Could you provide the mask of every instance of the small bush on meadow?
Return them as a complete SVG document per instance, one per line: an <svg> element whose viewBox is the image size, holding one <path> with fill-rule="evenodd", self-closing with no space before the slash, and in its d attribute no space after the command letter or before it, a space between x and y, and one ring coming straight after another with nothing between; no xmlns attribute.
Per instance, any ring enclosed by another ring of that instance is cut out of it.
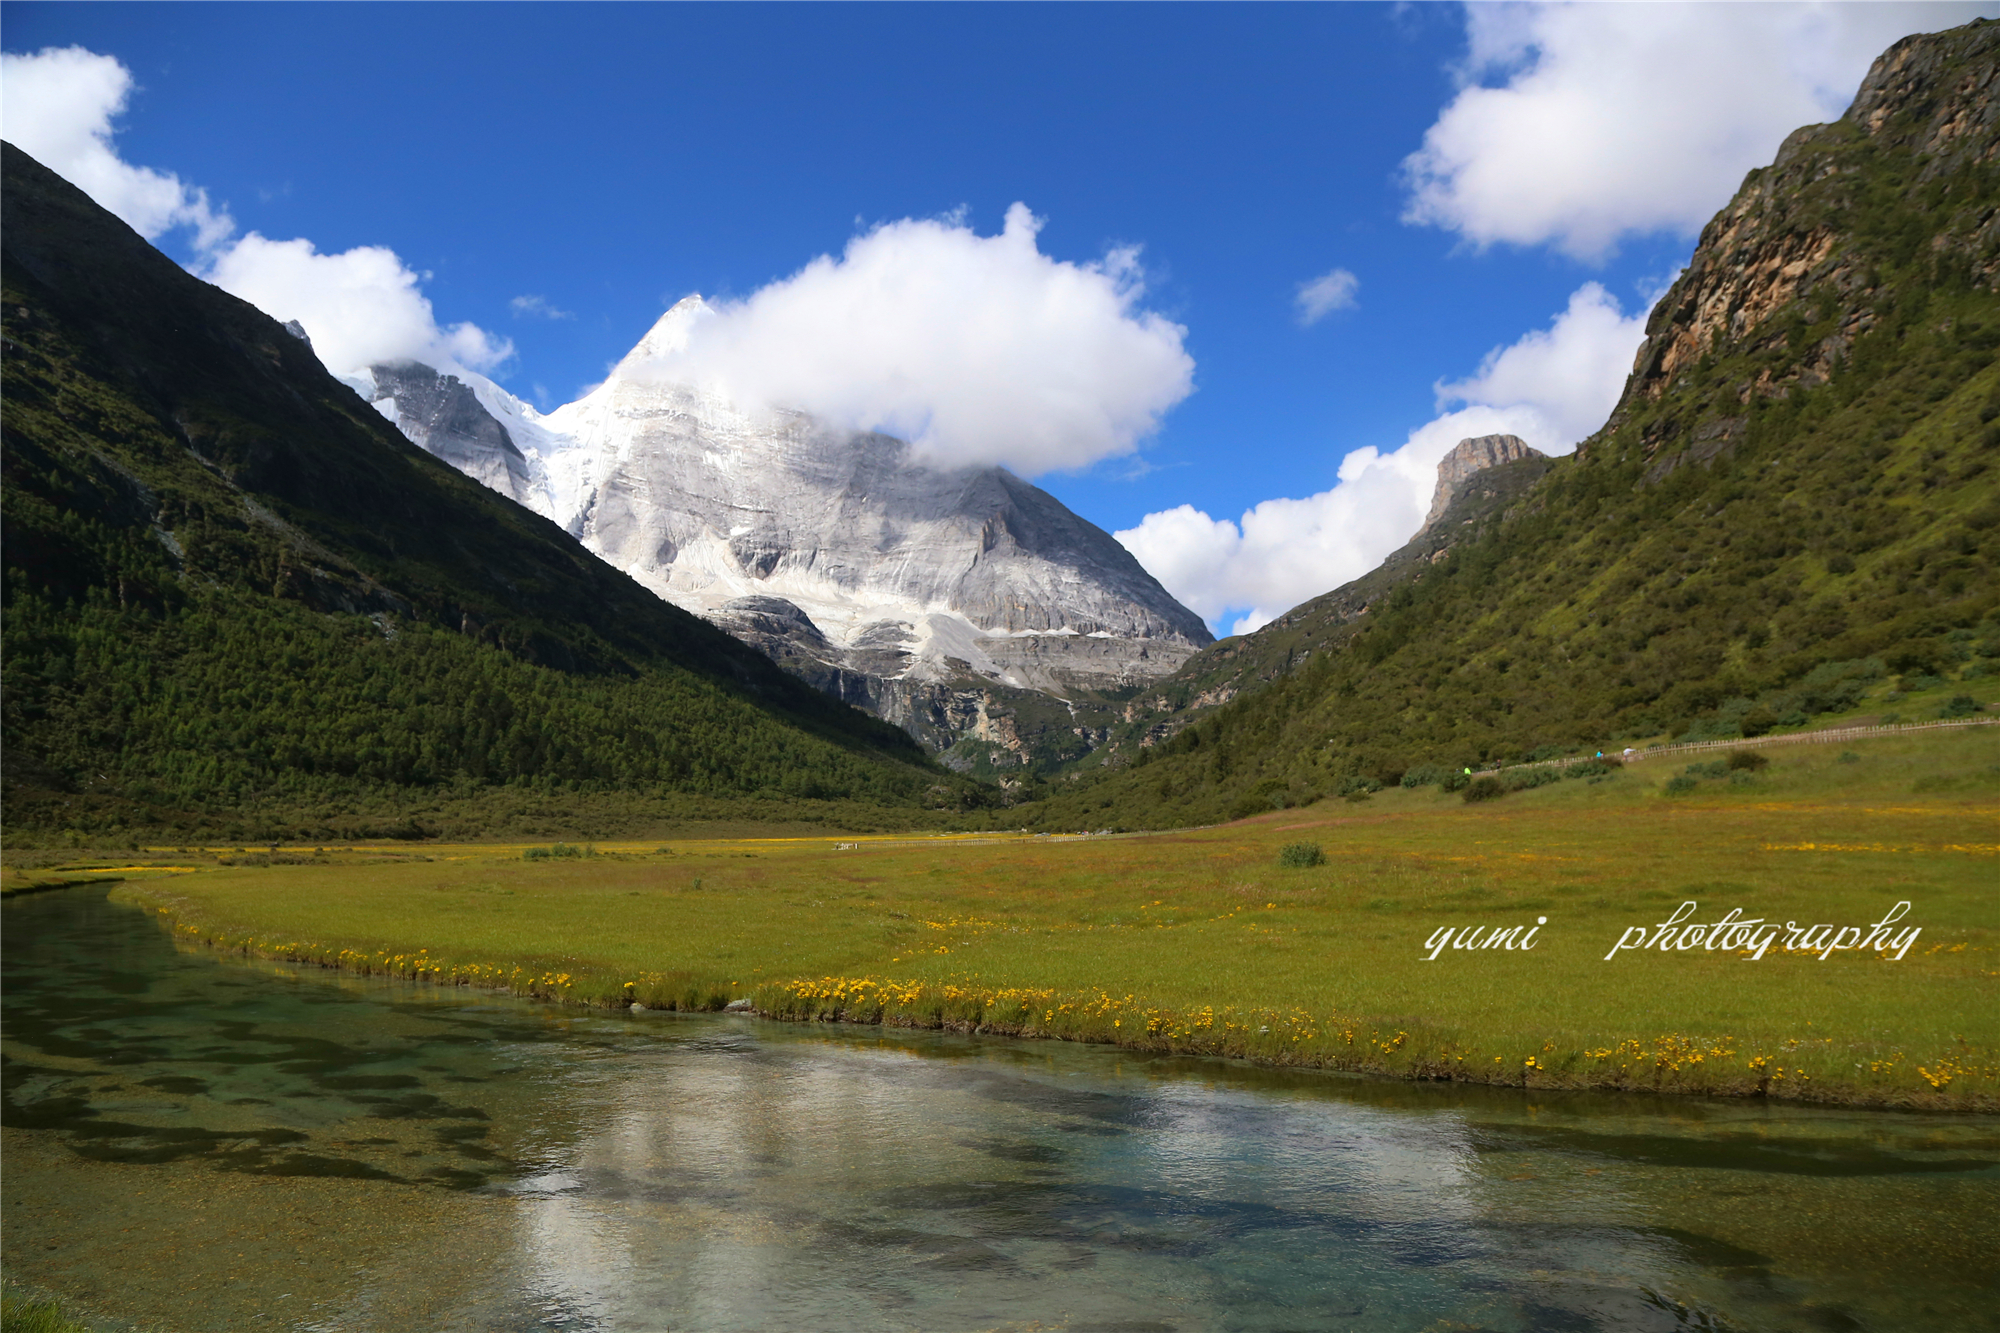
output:
<svg viewBox="0 0 2000 1333"><path fill-rule="evenodd" d="M558 842L549 847L532 847L523 851L523 860L561 859L595 857L597 853L593 845L577 846Z"/></svg>
<svg viewBox="0 0 2000 1333"><path fill-rule="evenodd" d="M1940 710L1939 717L1949 719L1969 716L1981 710L1980 706L1973 696L1964 694L1953 696Z"/></svg>
<svg viewBox="0 0 2000 1333"><path fill-rule="evenodd" d="M1278 860L1281 867L1292 868L1309 868L1325 864L1326 858L1319 844L1302 842L1284 845L1280 850Z"/></svg>
<svg viewBox="0 0 2000 1333"><path fill-rule="evenodd" d="M1766 768L1770 762L1767 757L1758 752L1746 750L1732 750L1726 759L1726 768L1731 771L1755 772Z"/></svg>
<svg viewBox="0 0 2000 1333"><path fill-rule="evenodd" d="M1469 775L1461 771L1453 771L1447 773L1439 784L1446 793L1462 791L1468 787L1472 780Z"/></svg>
<svg viewBox="0 0 2000 1333"><path fill-rule="evenodd" d="M1462 799L1468 803L1474 803L1494 800L1506 794L1507 787L1496 778L1489 776L1473 779L1464 789Z"/></svg>
<svg viewBox="0 0 2000 1333"><path fill-rule="evenodd" d="M1663 789L1663 794L1669 797L1677 797L1696 790L1699 784L1695 778L1687 775L1678 775L1668 780Z"/></svg>

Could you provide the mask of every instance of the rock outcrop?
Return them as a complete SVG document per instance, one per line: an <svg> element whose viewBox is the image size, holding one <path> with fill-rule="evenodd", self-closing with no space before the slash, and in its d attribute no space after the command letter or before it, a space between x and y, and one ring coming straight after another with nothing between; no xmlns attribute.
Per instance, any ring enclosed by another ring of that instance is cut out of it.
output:
<svg viewBox="0 0 2000 1333"><path fill-rule="evenodd" d="M1446 512L1466 481L1480 471L1523 458L1547 458L1513 434L1494 434L1461 440L1439 464L1438 478L1431 505L1423 523L1413 540L1429 531Z"/></svg>
<svg viewBox="0 0 2000 1333"><path fill-rule="evenodd" d="M415 443L494 490L522 502L529 502L533 484L529 464L504 424L489 412L466 381L414 361L371 366L364 374L346 380Z"/></svg>
<svg viewBox="0 0 2000 1333"><path fill-rule="evenodd" d="M1980 204L1979 175L1992 171L2000 145L2000 24L1982 20L1950 32L1906 37L1877 58L1847 112L1834 124L1803 127L1789 135L1770 166L1751 171L1734 199L1706 225L1688 266L1653 311L1626 390L1602 436L1642 413L1649 417L1644 444L1653 482L1683 464L1707 462L1737 446L1748 428L1753 400L1782 399L1824 383L1847 361L1854 342L1898 307L1899 294L1883 275L1922 254L1937 280L1992 291L2000 274L2000 216ZM1760 357L1764 364L1721 396L1694 382L1699 367L1741 354Z"/></svg>
<svg viewBox="0 0 2000 1333"><path fill-rule="evenodd" d="M1403 585L1420 581L1461 543L1480 540L1522 502L1557 462L1508 434L1465 440L1439 466L1440 507L1413 538L1364 576L1301 604L1251 634L1217 643L1190 658L1174 675L1153 684L1118 710L1078 708L1079 723L1100 722L1107 730L1106 761L1127 762L1239 696L1255 694L1332 649L1365 624L1371 607Z"/></svg>

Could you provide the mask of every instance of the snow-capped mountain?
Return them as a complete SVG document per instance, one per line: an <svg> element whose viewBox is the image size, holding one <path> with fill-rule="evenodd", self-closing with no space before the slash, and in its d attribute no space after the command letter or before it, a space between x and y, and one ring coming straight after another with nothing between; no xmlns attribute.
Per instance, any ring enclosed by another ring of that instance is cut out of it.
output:
<svg viewBox="0 0 2000 1333"><path fill-rule="evenodd" d="M962 730L942 722L937 689L990 684L1053 694L1138 683L1169 673L1213 636L1107 533L1072 513L1053 497L999 467L939 472L912 461L907 443L887 435L833 430L798 412L749 410L692 386L660 379L655 358L682 345L703 306L691 297L667 313L596 390L545 415L477 374L411 364L375 366L349 381L414 441L468 474L550 518L657 594L746 638L801 674L922 734Z"/></svg>

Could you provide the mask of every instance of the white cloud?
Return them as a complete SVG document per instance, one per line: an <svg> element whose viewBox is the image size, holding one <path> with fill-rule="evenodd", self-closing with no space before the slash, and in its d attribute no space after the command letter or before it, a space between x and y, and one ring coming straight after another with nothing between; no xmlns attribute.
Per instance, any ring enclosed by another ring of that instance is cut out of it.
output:
<svg viewBox="0 0 2000 1333"><path fill-rule="evenodd" d="M360 247L338 254L320 254L309 240L272 241L255 232L237 238L229 212L210 206L206 193L171 174L126 164L112 147L113 121L124 109L134 82L129 71L114 58L73 47L0 57L0 135L78 187L150 240L183 225L194 229L195 273L279 319L300 321L322 362L337 374L349 374L377 361L414 357L444 367L490 370L512 354L512 344L465 322L441 329L419 287L420 278L384 247Z"/></svg>
<svg viewBox="0 0 2000 1333"><path fill-rule="evenodd" d="M1411 195L1405 220L1454 229L1475 245L1551 243L1578 258L1601 260L1626 236L1666 231L1691 236L1732 194L1747 171L1769 161L1785 135L1801 125L1834 119L1845 109L1874 57L1902 35L1958 25L1995 8L1991 3L1809 4L1467 4L1470 51L1461 73L1464 85L1404 164Z"/></svg>
<svg viewBox="0 0 2000 1333"><path fill-rule="evenodd" d="M337 254L320 254L308 240L272 241L254 232L212 254L201 276L278 318L298 320L305 328L322 363L337 374L348 374L378 362L412 359L450 368L454 365L477 371L490 370L513 353L512 345L466 322L440 329L429 301L419 290L420 278L386 247L359 247Z"/></svg>
<svg viewBox="0 0 2000 1333"><path fill-rule="evenodd" d="M510 308L516 317L538 317L554 320L566 320L574 318L574 314L557 308L540 295L521 295L511 299L509 303Z"/></svg>
<svg viewBox="0 0 2000 1333"><path fill-rule="evenodd" d="M1436 385L1441 407L1453 403L1532 413L1537 420L1529 430L1514 432L1547 453L1566 452L1602 425L1621 392L1644 332L1645 312L1626 317L1616 299L1598 283L1590 282L1578 289L1548 329L1531 331L1512 344L1487 353L1473 377Z"/></svg>
<svg viewBox="0 0 2000 1333"><path fill-rule="evenodd" d="M1402 445L1386 453L1367 446L1345 456L1334 488L1302 499L1278 498L1259 503L1235 522L1211 517L1190 505L1147 515L1137 527L1113 534L1169 591L1218 629L1235 613L1229 633L1252 632L1293 606L1360 576L1409 539L1421 525L1435 487L1437 463L1462 439L1492 433L1513 433L1547 454L1564 454L1601 425L1616 402L1644 330L1644 314L1625 317L1610 294L1592 282L1579 289L1553 323L1487 355L1474 376L1437 386L1439 416L1411 433Z"/></svg>
<svg viewBox="0 0 2000 1333"><path fill-rule="evenodd" d="M854 237L838 259L825 255L741 301L724 302L691 329L685 346L664 350L653 363L661 377L713 384L738 402L796 407L843 428L884 430L912 440L920 459L939 468L1000 463L1026 475L1077 468L1128 452L1192 389L1193 361L1183 349L1184 328L1140 307L1144 287L1136 250L1118 249L1093 264L1058 262L1037 249L1038 219L1017 202L998 236L980 237L958 218L895 221Z"/></svg>
<svg viewBox="0 0 2000 1333"><path fill-rule="evenodd" d="M1300 285L1295 298L1300 325L1309 326L1335 310L1355 306L1358 280L1352 272L1338 267L1326 273Z"/></svg>
<svg viewBox="0 0 2000 1333"><path fill-rule="evenodd" d="M125 164L111 147L112 121L124 111L134 84L130 73L117 59L74 47L45 49L32 55L0 54L0 136L73 184L149 240L181 225L194 228L198 245L216 244L234 230L228 212L212 208L204 191L181 182L176 175Z"/></svg>

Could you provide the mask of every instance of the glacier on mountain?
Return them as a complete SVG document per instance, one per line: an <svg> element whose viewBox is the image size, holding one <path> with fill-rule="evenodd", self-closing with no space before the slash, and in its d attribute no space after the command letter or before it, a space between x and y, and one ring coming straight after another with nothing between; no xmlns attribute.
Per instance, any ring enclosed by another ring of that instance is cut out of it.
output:
<svg viewBox="0 0 2000 1333"><path fill-rule="evenodd" d="M818 684L908 726L917 700L883 683L993 683L1065 697L1071 690L1137 684L1168 673L1213 637L1121 545L1048 494L999 467L938 471L913 461L908 443L885 434L832 430L799 411L746 409L709 390L660 377L657 359L681 346L706 307L694 296L670 309L601 384L580 399L544 415L479 374L409 363L371 366L347 381L412 440L481 482L547 517L657 594L742 636Z"/></svg>

